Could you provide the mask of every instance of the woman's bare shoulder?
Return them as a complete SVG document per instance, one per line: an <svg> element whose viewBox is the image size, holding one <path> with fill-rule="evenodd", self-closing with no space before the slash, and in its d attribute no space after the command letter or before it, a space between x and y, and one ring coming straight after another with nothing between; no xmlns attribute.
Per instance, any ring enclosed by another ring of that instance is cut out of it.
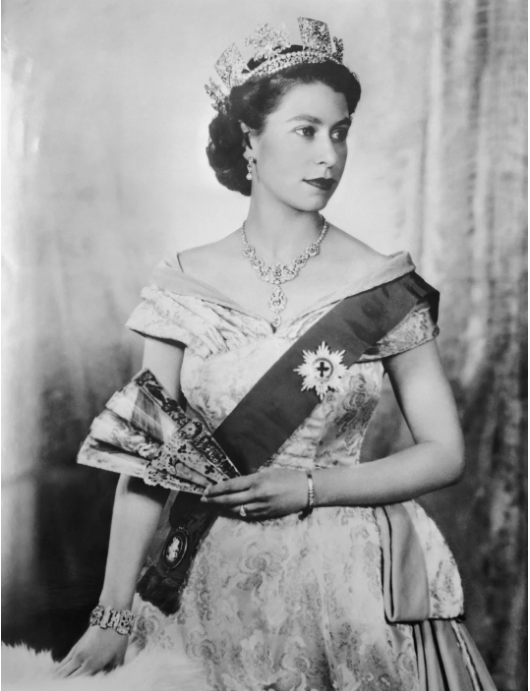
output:
<svg viewBox="0 0 530 691"><path fill-rule="evenodd" d="M178 255L181 268L186 273L202 280L206 280L213 277L218 271L219 266L227 266L226 262L230 262L236 254L239 247L236 234L233 233L219 240L184 250Z"/></svg>
<svg viewBox="0 0 530 691"><path fill-rule="evenodd" d="M333 225L329 236L332 241L330 244L330 251L333 255L333 260L339 263L351 266L352 262L363 266L367 271L375 268L382 264L388 257L381 253L362 241L345 231Z"/></svg>
<svg viewBox="0 0 530 691"><path fill-rule="evenodd" d="M208 283L215 283L226 280L226 268L231 267L232 272L241 260L241 243L239 234L236 231L217 241L185 250L179 253L179 262L183 272ZM331 226L329 234L322 247L325 252L327 262L334 267L334 272L338 271L348 276L357 271L367 273L378 267L386 261L387 257L347 232L335 226Z"/></svg>

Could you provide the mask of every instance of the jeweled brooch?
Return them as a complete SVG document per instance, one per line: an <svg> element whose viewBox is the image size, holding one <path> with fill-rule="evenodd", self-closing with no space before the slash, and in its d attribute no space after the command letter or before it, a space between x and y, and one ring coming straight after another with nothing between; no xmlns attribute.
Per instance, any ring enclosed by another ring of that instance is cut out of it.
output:
<svg viewBox="0 0 530 691"><path fill-rule="evenodd" d="M348 370L342 363L343 356L345 351L331 351L324 341L315 352L307 351L303 351L304 363L293 370L303 377L302 391L314 389L322 401L328 390L339 391L343 391L343 377Z"/></svg>

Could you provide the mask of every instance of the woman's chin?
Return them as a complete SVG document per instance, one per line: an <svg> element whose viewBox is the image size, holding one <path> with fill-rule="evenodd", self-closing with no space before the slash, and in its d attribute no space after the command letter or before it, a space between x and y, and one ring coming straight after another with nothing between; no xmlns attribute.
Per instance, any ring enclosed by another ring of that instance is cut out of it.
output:
<svg viewBox="0 0 530 691"><path fill-rule="evenodd" d="M312 212L318 212L325 208L336 190L337 184L330 190L323 190L315 186L311 186L304 182L302 188L293 185L294 189L286 190L288 189L280 190L275 188L269 187L264 195L260 194L257 195L263 203L267 203L267 198L271 203L274 199L289 207L299 211Z"/></svg>
<svg viewBox="0 0 530 691"><path fill-rule="evenodd" d="M291 207L301 211L312 212L316 212L320 211L326 207L332 195L329 193L325 195L316 195L309 198L299 198L288 203Z"/></svg>
<svg viewBox="0 0 530 691"><path fill-rule="evenodd" d="M304 205L308 211L319 211L325 208L335 192L336 186L331 190L327 191L315 189L315 193L311 193L307 195L304 201Z"/></svg>
<svg viewBox="0 0 530 691"><path fill-rule="evenodd" d="M304 205L303 210L308 211L320 211L324 209L327 205L332 195L322 196L322 197L318 199L317 198L307 201Z"/></svg>

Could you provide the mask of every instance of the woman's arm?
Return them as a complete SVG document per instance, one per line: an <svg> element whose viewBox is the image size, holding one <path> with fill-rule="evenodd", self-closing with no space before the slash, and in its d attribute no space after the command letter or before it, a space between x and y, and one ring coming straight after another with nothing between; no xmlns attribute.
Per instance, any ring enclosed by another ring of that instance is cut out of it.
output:
<svg viewBox="0 0 530 691"><path fill-rule="evenodd" d="M356 466L350 469L337 469L336 478L326 478L326 472L319 471L314 484L319 487L318 503L325 505L353 504L358 505L374 505L404 501L458 482L461 478L464 470L464 443L454 399L442 367L435 342L430 342L386 359L386 365L396 397L416 445L385 458Z"/></svg>
<svg viewBox="0 0 530 691"><path fill-rule="evenodd" d="M103 605L119 610L131 608L137 580L169 493L165 488L146 485L143 480L122 475L118 482L115 498L105 576L100 601ZM78 676L84 674L92 674L122 662L128 638L111 629L102 630L95 626L89 629L63 661L57 672L58 676ZM147 338L142 366L149 368L172 397L177 398L180 390L180 369L184 350L171 344Z"/></svg>
<svg viewBox="0 0 530 691"><path fill-rule="evenodd" d="M386 364L397 399L413 436L415 445L385 458L347 468L320 469L314 472L315 502L316 506L347 505L375 505L404 501L457 482L461 478L464 467L463 451L464 445L454 398L442 368L435 342L432 341L387 359ZM247 505L249 516L258 518L284 515L302 510L307 502L307 481L304 473L287 469L274 468L254 475L234 479L214 486L208 490L206 501L236 509L243 504Z"/></svg>
<svg viewBox="0 0 530 691"><path fill-rule="evenodd" d="M121 476L118 483L113 513L105 578L100 600L102 604L118 609L127 609L131 606L137 580L169 493L167 489L157 486L146 485L142 479ZM183 354L183 350L171 344L153 339L147 338L144 350L143 367L150 369L160 383L173 398L177 399L180 391L180 371Z"/></svg>

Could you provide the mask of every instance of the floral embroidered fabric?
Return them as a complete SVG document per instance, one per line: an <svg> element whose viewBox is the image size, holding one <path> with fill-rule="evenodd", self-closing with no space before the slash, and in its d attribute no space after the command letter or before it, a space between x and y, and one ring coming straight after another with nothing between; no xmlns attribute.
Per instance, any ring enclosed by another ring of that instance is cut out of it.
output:
<svg viewBox="0 0 530 691"><path fill-rule="evenodd" d="M193 565L178 614L167 617L151 605L136 598L135 611L140 615L130 652L144 647L185 648L189 656L202 662L214 688L220 691L328 691L418 691L418 673L411 626L386 623L383 609L380 536L372 507L323 507L301 522L296 515L258 522L219 517L202 544ZM189 403L213 430L219 425L266 370L282 355L289 346L339 299L399 276L415 268L406 252L389 257L378 270L327 297L274 332L270 324L207 286L185 276L174 261L162 263L154 274L154 282L142 292L142 302L128 321L128 326L141 333L178 342L186 346L180 384ZM363 440L379 398L384 370L382 359L425 343L438 335L427 306L422 303L400 325L367 352L344 376L343 391L328 391L313 412L268 462L268 467L312 468L348 467L359 463ZM431 597L431 616L449 618L462 614L462 590L455 562L435 524L415 502L407 502L425 554Z"/></svg>

